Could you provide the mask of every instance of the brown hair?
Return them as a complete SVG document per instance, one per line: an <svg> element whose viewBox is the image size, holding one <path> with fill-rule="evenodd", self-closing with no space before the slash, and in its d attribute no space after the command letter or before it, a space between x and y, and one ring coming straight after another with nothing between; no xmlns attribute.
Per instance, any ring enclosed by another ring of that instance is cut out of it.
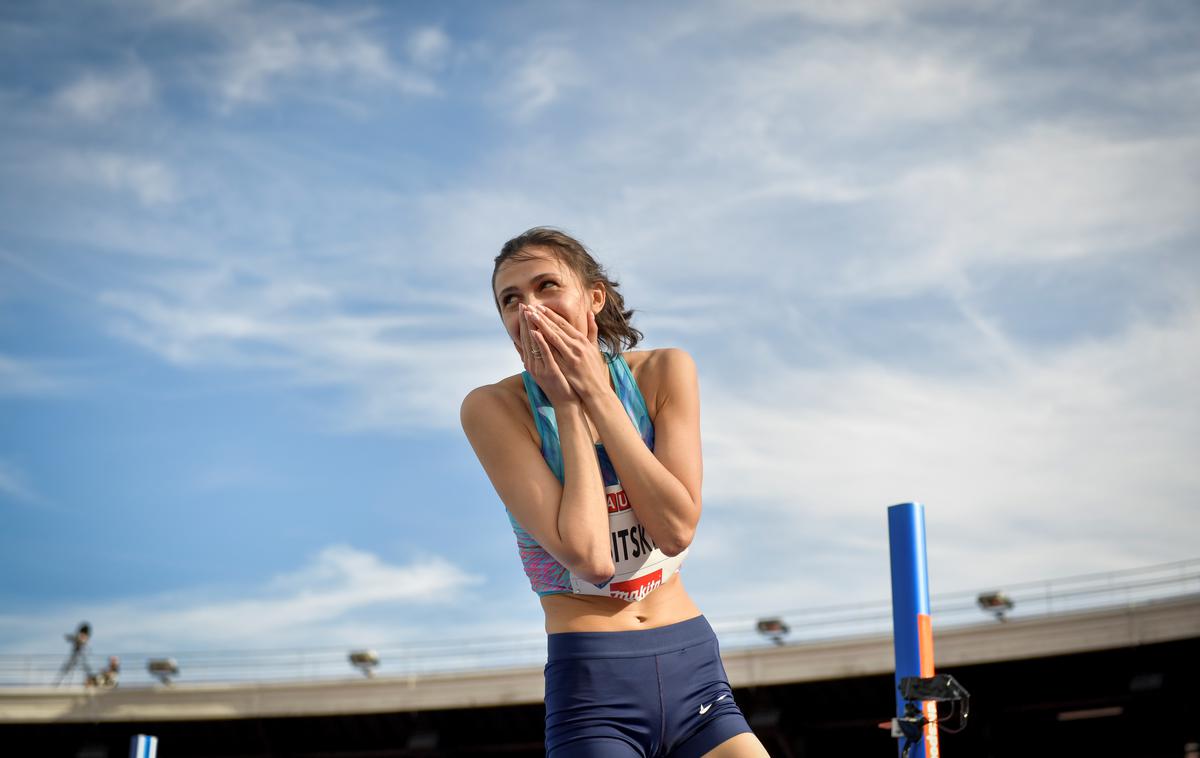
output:
<svg viewBox="0 0 1200 758"><path fill-rule="evenodd" d="M619 283L610 279L602 266L595 260L582 243L560 230L549 227L534 227L507 241L495 259L492 278L493 292L498 269L507 261L527 260L533 257L527 250L532 247L545 247L553 251L556 256L573 271L585 286L602 285L606 294L604 307L595 317L600 345L609 353L617 354L634 347L643 338L643 334L629 323L634 311L625 308L623 298L618 290Z"/></svg>

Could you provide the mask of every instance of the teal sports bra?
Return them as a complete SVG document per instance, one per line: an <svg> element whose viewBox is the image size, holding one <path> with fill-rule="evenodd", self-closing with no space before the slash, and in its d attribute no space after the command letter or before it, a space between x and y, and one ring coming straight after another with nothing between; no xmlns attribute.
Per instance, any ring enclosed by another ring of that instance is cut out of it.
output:
<svg viewBox="0 0 1200 758"><path fill-rule="evenodd" d="M609 519L610 544L615 570L614 576L606 583L597 585L577 577L540 546L508 511L508 517L515 533L522 564L534 590L540 596L568 593L607 596L632 602L644 598L678 571L687 554L687 549L675 556L667 556L655 546L652 539L639 522L618 479L614 468L602 444L596 444L596 453L605 488ZM554 409L548 398L528 372L523 372L522 378L541 442L542 456L559 481L563 482L563 461ZM605 354L615 392L649 450L654 450L654 429L643 397L623 356Z"/></svg>

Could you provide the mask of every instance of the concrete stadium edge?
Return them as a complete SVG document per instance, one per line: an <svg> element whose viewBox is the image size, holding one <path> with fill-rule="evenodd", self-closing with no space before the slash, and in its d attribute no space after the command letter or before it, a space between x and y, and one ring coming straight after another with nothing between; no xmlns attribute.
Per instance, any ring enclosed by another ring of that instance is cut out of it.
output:
<svg viewBox="0 0 1200 758"><path fill-rule="evenodd" d="M91 691L77 688L13 687L0 689L0 724L177 721L362 714L527 704L542 701L543 681L541 666L371 679L269 683L190 684ZM1189 595L1172 599L939 630L934 627L937 668L1097 651L1200 637L1200 595ZM740 688L875 675L894 671L891 635L736 650L722 656L733 687Z"/></svg>

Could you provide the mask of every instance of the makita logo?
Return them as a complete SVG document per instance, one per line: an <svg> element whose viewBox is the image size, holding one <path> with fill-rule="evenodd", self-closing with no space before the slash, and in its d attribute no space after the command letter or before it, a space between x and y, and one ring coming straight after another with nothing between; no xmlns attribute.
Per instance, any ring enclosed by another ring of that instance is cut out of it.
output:
<svg viewBox="0 0 1200 758"><path fill-rule="evenodd" d="M652 591L662 584L662 569L659 569L637 578L610 584L610 595L615 598L626 600L631 602L641 600Z"/></svg>

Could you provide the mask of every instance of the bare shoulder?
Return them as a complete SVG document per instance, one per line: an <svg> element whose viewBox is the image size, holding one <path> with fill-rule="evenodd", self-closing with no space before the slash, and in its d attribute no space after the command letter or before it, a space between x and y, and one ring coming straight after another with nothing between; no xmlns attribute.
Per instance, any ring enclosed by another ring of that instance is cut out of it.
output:
<svg viewBox="0 0 1200 758"><path fill-rule="evenodd" d="M696 370L694 361L688 352L680 348L659 348L648 350L625 353L625 357L640 385L643 374L648 381L656 381L682 372L694 374Z"/></svg>
<svg viewBox="0 0 1200 758"><path fill-rule="evenodd" d="M657 409L676 392L682 387L694 387L696 383L696 367L694 361L688 352L680 348L660 348L626 353L625 357L639 387L646 399L652 418L656 413Z"/></svg>
<svg viewBox="0 0 1200 758"><path fill-rule="evenodd" d="M495 383L477 387L467 394L461 405L460 416L464 430L470 433L471 427L487 425L500 420L520 421L530 415L526 408L524 387L520 375L513 375Z"/></svg>

